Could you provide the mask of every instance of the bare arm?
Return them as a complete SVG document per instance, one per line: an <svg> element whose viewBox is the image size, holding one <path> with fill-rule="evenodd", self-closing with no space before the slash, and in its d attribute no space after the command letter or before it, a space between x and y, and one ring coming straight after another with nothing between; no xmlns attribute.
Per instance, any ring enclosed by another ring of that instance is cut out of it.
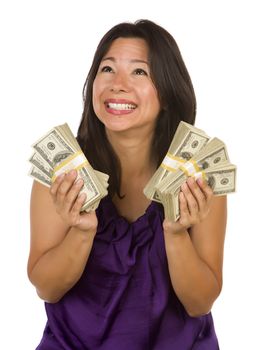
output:
<svg viewBox="0 0 259 350"><path fill-rule="evenodd" d="M220 293L222 286L222 272L224 244L226 221L226 197L214 197L209 187L205 183L200 187L190 179L189 185L183 192L181 196L181 218L180 222L175 223L165 220L164 225L164 229L165 243L169 269L172 284L175 291L188 313L192 316L198 316L209 312L214 302ZM189 234L187 230L190 226Z"/></svg>
<svg viewBox="0 0 259 350"><path fill-rule="evenodd" d="M84 197L78 197L81 186L75 183L76 173L71 173L57 180L53 186L50 193L48 188L36 182L33 184L31 196L31 239L30 252L28 262L28 275L30 280L37 290L38 295L43 299L49 302L56 302L78 281L81 276L88 259L92 246L94 237L96 232L97 222L95 213L88 213L80 214L80 209L83 203Z"/></svg>

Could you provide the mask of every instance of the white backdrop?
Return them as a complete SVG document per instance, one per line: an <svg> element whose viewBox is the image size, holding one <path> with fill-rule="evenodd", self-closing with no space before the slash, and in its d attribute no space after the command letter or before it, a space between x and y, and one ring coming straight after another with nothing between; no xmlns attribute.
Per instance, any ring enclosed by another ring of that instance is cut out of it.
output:
<svg viewBox="0 0 259 350"><path fill-rule="evenodd" d="M153 3L149 0L123 2L119 1L97 1L90 5L88 1L23 0L19 1L6 0L0 2L0 30L1 40L0 67L1 163L1 217L2 227L0 237L1 301L1 342L5 350L34 349L40 340L46 319L43 301L39 300L32 286L27 279L26 266L29 247L29 200L32 180L27 176L29 168L28 158L31 153L30 145L53 126L67 121L75 134L81 116L82 108L81 91L97 44L104 33L112 26L123 21L134 21L141 18L148 18L165 27L176 39L193 81L198 101L197 126L205 130L209 135L221 138L226 142L231 159L238 167L237 193L229 196L229 216L225 246L224 279L223 291L213 307L215 325L222 350L242 350L259 349L258 330L258 249L258 184L252 175L257 177L258 130L255 125L258 114L258 83L259 79L258 62L258 16L255 6L256 1L199 0L159 1ZM248 173L248 164L253 164Z"/></svg>

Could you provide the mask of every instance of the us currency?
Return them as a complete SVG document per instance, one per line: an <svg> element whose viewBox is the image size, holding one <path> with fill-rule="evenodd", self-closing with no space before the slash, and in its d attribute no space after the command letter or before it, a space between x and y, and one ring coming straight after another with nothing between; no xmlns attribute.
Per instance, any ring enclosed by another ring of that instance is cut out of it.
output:
<svg viewBox="0 0 259 350"><path fill-rule="evenodd" d="M206 178L206 174L212 174L210 177L210 182L212 185L212 179L219 179L219 171L223 171L230 164L228 155L225 144L219 138L213 138L204 146L202 150L191 159L182 165L174 174L170 174L162 181L157 185L156 189L164 208L166 217L175 220L179 219L179 198L178 198L181 186L185 182L189 176L200 177ZM219 190L218 186L214 189L215 193ZM217 177L213 172L214 170L218 172ZM236 190L233 187L229 192ZM222 191L222 195L228 193ZM236 173L232 171L232 176ZM223 187L225 191L227 187Z"/></svg>
<svg viewBox="0 0 259 350"><path fill-rule="evenodd" d="M36 166L32 166L29 172L29 175L35 179L35 180L44 185L48 187L50 187L52 183L51 180L52 179L48 176L38 168Z"/></svg>
<svg viewBox="0 0 259 350"><path fill-rule="evenodd" d="M30 170L28 174L40 183L48 187L52 186L52 179L51 181L52 175L51 177L49 176L39 168L38 167L33 165ZM99 200L95 200L96 196L92 195L92 199L90 202L90 197L88 192L89 200L84 205L81 210L81 211L85 210L88 211L97 209L98 205L99 205L100 199ZM106 189L107 191L108 185L108 181L109 177L107 174L94 170L94 171L99 178L103 185ZM78 175L83 178L85 183L86 181L85 177L84 179L81 173ZM87 192L87 189L83 189L84 192Z"/></svg>
<svg viewBox="0 0 259 350"><path fill-rule="evenodd" d="M65 141L61 135L56 128L54 128L39 140L33 144L33 147L37 153L41 156L44 161L48 163L51 168L53 169L60 163L65 159L72 155L76 152L76 149L73 149L69 143Z"/></svg>
<svg viewBox="0 0 259 350"><path fill-rule="evenodd" d="M67 124L63 124L52 129L45 135L43 137L33 144L34 152L29 160L32 165L29 174L31 176L37 181L47 186L50 186L57 176L63 172L67 172L72 169L77 169L78 173L78 178L82 178L84 182L81 192L86 193L86 200L81 209L87 211L97 207L100 201L100 199L107 195L108 179L108 175L94 170L89 163L83 153L77 141L74 137L72 132Z"/></svg>
<svg viewBox="0 0 259 350"><path fill-rule="evenodd" d="M196 178L201 176L206 180L213 191L214 195L219 196L224 195L235 192L236 188L236 166L228 162L224 162L219 165L206 169L202 172L196 174ZM181 188L181 186L185 180L183 176L179 172L179 175L174 182L167 190L160 194L161 198L164 208L165 213L165 217L174 221L178 220L180 216L179 199L179 195Z"/></svg>
<svg viewBox="0 0 259 350"><path fill-rule="evenodd" d="M228 164L223 164L213 168L206 171L205 170L206 175L206 179L208 183L208 185L212 188L214 195L219 196L235 192L236 190L236 166L230 163Z"/></svg>
<svg viewBox="0 0 259 350"><path fill-rule="evenodd" d="M167 190L172 186L174 182L178 181L179 176L182 180L183 183L186 179L194 174L202 171L209 168L225 163L229 162L229 158L225 144L221 140L217 138L213 138L197 153L189 160L184 163L179 167L177 171L173 173L169 173L166 177L155 186L157 192L161 201L161 194Z"/></svg>
<svg viewBox="0 0 259 350"><path fill-rule="evenodd" d="M190 159L204 147L211 138L201 129L197 128L192 125L182 121L179 124L172 141L167 154L162 163L157 170L144 189L144 193L146 197L157 202L161 202L155 187L164 179L170 174L174 173L184 162Z"/></svg>
<svg viewBox="0 0 259 350"><path fill-rule="evenodd" d="M39 153L35 152L34 152L30 158L29 161L36 169L34 169L34 171L37 169L41 171L40 172L45 174L48 179L51 180L53 173L53 169L49 164L49 163L44 160Z"/></svg>

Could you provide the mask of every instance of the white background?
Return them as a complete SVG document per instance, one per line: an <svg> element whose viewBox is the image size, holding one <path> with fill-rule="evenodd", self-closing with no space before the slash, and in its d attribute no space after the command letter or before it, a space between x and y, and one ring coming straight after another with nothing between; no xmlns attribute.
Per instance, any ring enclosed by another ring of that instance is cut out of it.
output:
<svg viewBox="0 0 259 350"><path fill-rule="evenodd" d="M229 216L225 246L224 279L223 291L213 307L214 321L222 350L241 350L259 349L258 324L258 236L258 135L258 130L255 124L258 118L258 83L259 79L258 62L258 12L255 7L256 1L199 0L193 1L158 1L153 3L149 0L128 1L96 1L90 5L90 1L7 0L0 3L0 24L1 46L0 61L1 189L1 202L0 265L1 271L0 304L1 346L5 350L34 349L40 340L46 319L43 301L39 300L26 275L26 266L29 247L29 202L32 180L27 176L32 143L55 125L67 122L76 134L82 110L81 92L97 44L106 31L119 22L147 18L165 27L176 39L193 81L197 96L198 106L196 125L212 136L216 136L225 141L232 162L238 165L237 193L229 196Z"/></svg>

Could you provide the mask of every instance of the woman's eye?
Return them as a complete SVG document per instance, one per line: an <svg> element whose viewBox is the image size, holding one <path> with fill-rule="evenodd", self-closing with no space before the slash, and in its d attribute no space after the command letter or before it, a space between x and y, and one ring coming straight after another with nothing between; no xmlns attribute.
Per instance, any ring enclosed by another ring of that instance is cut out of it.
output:
<svg viewBox="0 0 259 350"><path fill-rule="evenodd" d="M100 71L103 72L112 72L112 68L109 66L105 66L103 67L102 67Z"/></svg>
<svg viewBox="0 0 259 350"><path fill-rule="evenodd" d="M146 71L140 68L136 69L135 69L134 73L137 75L148 75Z"/></svg>

